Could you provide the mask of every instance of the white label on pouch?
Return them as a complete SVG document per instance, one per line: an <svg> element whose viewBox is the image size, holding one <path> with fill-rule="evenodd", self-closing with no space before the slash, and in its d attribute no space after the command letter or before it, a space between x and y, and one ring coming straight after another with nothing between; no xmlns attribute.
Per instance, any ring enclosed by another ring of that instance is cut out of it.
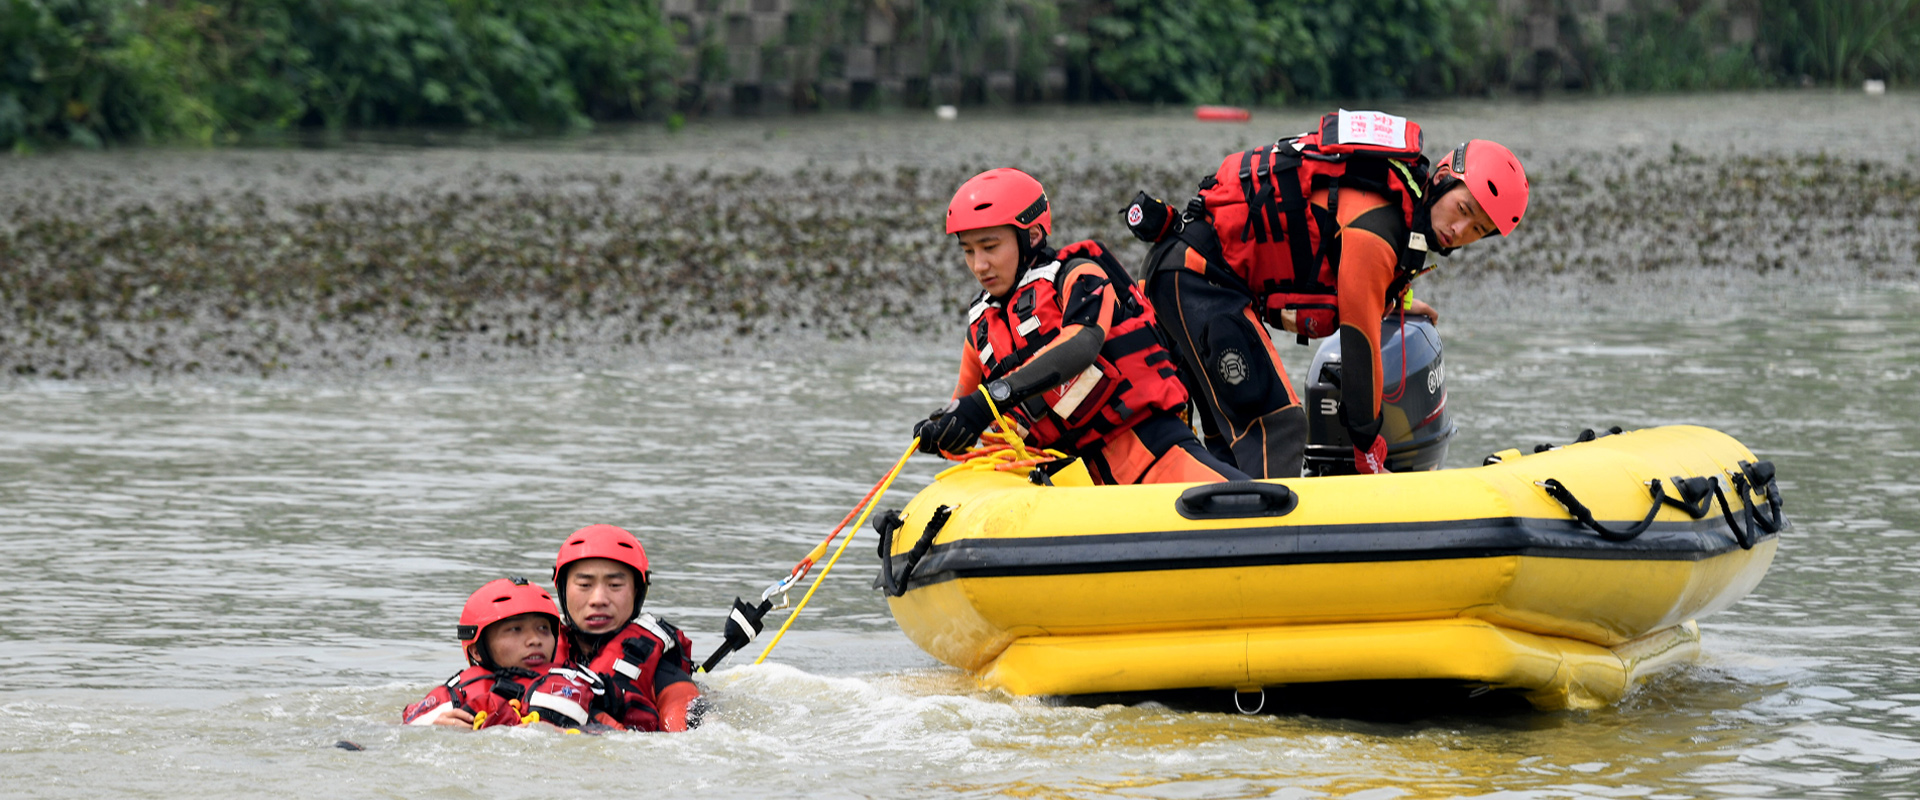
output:
<svg viewBox="0 0 1920 800"><path fill-rule="evenodd" d="M1406 118L1375 111L1348 111L1343 109L1338 112L1339 141L1343 144L1364 144L1393 149L1406 149Z"/></svg>

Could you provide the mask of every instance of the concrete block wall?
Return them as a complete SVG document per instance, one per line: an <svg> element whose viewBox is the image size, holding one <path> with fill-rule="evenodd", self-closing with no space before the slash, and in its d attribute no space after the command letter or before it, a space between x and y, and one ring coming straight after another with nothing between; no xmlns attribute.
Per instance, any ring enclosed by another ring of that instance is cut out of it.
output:
<svg viewBox="0 0 1920 800"><path fill-rule="evenodd" d="M705 113L778 113L800 109L1063 100L1068 90L1065 38L1055 37L1052 61L1022 76L1017 63L1023 21L1017 17L978 21L979 30L991 36L960 59L926 41L914 17L923 4L910 0L871 0L862 16L855 5L846 18L827 22L825 34L804 42L795 23L798 15L817 11L816 0L657 0L669 21L677 25L686 72L680 78ZM1710 13L1722 21L1722 46L1750 46L1757 34L1761 0L1495 0L1498 13L1507 20L1504 43L1511 86L1519 90L1577 87L1584 57L1608 45L1609 30L1625 23L1630 15L1663 9ZM1080 28L1105 6L1098 0L1060 0L1061 20L1069 29ZM710 65L724 63L724 74Z"/></svg>
<svg viewBox="0 0 1920 800"><path fill-rule="evenodd" d="M1758 35L1760 0L1498 0L1496 8L1512 23L1505 46L1508 55L1509 77L1515 89L1579 88L1586 54L1606 49L1612 40L1610 31L1631 22L1631 15L1668 11L1686 14L1705 14L1721 23L1715 48L1752 46Z"/></svg>

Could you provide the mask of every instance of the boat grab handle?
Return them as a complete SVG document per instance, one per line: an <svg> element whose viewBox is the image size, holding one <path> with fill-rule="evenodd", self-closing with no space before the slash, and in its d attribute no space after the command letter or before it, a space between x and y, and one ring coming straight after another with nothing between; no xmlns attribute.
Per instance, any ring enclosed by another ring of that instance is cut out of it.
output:
<svg viewBox="0 0 1920 800"><path fill-rule="evenodd" d="M1176 510L1186 519L1220 519L1254 517L1283 516L1298 506L1298 496L1285 485L1252 481L1231 481L1195 486L1183 492L1175 504Z"/></svg>
<svg viewBox="0 0 1920 800"><path fill-rule="evenodd" d="M1650 527L1659 510L1667 502L1660 479L1652 479L1647 483L1652 497L1652 505L1642 520L1623 530L1614 530L1606 527L1596 520L1589 509L1577 500L1570 490L1555 479L1549 478L1537 484L1564 507L1576 520L1606 541L1623 542L1635 539Z"/></svg>
<svg viewBox="0 0 1920 800"><path fill-rule="evenodd" d="M893 572L890 555L893 543L893 534L905 524L897 511L890 510L884 517L874 521L873 525L880 536L878 548L881 564L881 588L885 596L902 597L908 589L908 583L915 569L930 549L934 539L945 525L954 509L943 504L936 509L915 545L905 556L905 564L897 575Z"/></svg>

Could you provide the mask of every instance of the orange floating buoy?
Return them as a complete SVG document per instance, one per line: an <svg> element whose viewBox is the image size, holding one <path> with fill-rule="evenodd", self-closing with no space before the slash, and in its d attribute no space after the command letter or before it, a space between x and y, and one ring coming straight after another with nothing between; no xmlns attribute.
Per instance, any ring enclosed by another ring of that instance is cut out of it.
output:
<svg viewBox="0 0 1920 800"><path fill-rule="evenodd" d="M1203 121L1244 122L1251 120L1250 111L1244 108L1230 106L1204 105L1196 108L1195 113L1196 118Z"/></svg>

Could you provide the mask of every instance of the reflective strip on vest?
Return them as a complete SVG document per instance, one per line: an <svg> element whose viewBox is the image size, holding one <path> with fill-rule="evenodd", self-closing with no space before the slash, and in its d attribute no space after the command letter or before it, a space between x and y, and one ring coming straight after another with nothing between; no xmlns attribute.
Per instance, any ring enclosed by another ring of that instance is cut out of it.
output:
<svg viewBox="0 0 1920 800"><path fill-rule="evenodd" d="M407 724L419 726L432 726L435 721L454 707L453 701L448 701L419 716Z"/></svg>
<svg viewBox="0 0 1920 800"><path fill-rule="evenodd" d="M1050 405L1053 410L1062 419L1069 418L1104 376L1096 364L1085 370L1069 382L1065 393L1058 402Z"/></svg>
<svg viewBox="0 0 1920 800"><path fill-rule="evenodd" d="M640 675L640 668L641 667L623 658L614 662L613 669L619 674L625 677L629 680L637 681Z"/></svg>
<svg viewBox="0 0 1920 800"><path fill-rule="evenodd" d="M664 629L660 627L655 617L649 613L643 613L634 622L661 641L663 646L661 652L663 659L665 654L674 650L677 646L677 638L668 634Z"/></svg>
<svg viewBox="0 0 1920 800"><path fill-rule="evenodd" d="M986 311L989 306L989 299L983 292L981 296L970 308L968 313L967 320L969 326L977 320Z"/></svg>
<svg viewBox="0 0 1920 800"><path fill-rule="evenodd" d="M557 667L549 669L549 674L556 675L569 679L589 688L595 695L604 695L605 687L598 674L587 671L564 667Z"/></svg>
<svg viewBox="0 0 1920 800"><path fill-rule="evenodd" d="M990 342L986 347L982 348L979 353L980 360L983 366L987 365L993 357L994 352Z"/></svg>
<svg viewBox="0 0 1920 800"><path fill-rule="evenodd" d="M567 717L576 724L583 724L589 720L589 715L584 707L573 700L544 692L534 691L531 696L528 703L529 707L554 711Z"/></svg>
<svg viewBox="0 0 1920 800"><path fill-rule="evenodd" d="M1055 261L1044 267L1034 268L1027 273L1017 285L1016 289L1023 287L1038 280L1054 280L1059 269L1063 263L1059 261Z"/></svg>
<svg viewBox="0 0 1920 800"><path fill-rule="evenodd" d="M1041 321L1037 316L1026 318L1017 328L1017 333L1024 338L1040 327Z"/></svg>

